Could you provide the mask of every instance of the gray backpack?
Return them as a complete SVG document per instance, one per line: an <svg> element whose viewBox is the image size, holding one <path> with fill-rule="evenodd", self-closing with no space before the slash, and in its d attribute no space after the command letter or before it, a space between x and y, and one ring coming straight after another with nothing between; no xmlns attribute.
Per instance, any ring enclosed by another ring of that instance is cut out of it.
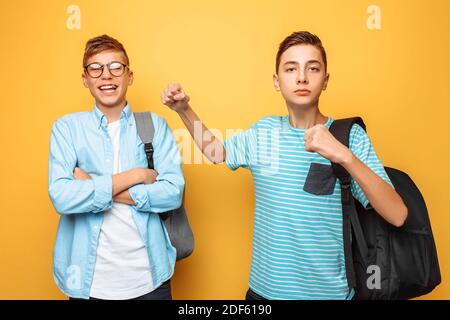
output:
<svg viewBox="0 0 450 320"><path fill-rule="evenodd" d="M171 243L177 249L177 255L176 259L180 260L189 256L193 252L194 246L194 240L193 233L190 226L184 206L182 204L181 207L164 213L158 213L164 223L169 235ZM149 169L154 169L153 156L153 151L154 151L152 142L154 134L154 127L150 112L142 112L140 113L134 113L138 134L144 144L144 149L147 157ZM184 201L184 194L183 196L183 203Z"/></svg>

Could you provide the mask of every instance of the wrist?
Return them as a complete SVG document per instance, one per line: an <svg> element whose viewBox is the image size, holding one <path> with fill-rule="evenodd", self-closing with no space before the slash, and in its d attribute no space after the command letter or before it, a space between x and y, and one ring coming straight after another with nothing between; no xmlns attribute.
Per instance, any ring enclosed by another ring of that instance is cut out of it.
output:
<svg viewBox="0 0 450 320"><path fill-rule="evenodd" d="M180 115L179 116L183 118L183 117L187 117L187 115L189 111L191 108L189 104L190 103L186 103L186 106L176 112Z"/></svg>
<svg viewBox="0 0 450 320"><path fill-rule="evenodd" d="M145 174L143 169L142 171L142 168L137 168L133 169L133 181L134 181L133 185L139 184L144 182L145 178Z"/></svg>
<svg viewBox="0 0 450 320"><path fill-rule="evenodd" d="M351 165L353 162L355 158L354 154L349 150L351 149L346 148L342 155L340 161L339 159L338 163L345 168Z"/></svg>

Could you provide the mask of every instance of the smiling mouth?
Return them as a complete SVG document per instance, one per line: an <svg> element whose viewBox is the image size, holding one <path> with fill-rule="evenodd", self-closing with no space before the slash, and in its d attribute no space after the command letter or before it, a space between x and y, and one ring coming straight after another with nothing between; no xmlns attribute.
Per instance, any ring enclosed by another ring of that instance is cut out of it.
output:
<svg viewBox="0 0 450 320"><path fill-rule="evenodd" d="M103 85L98 87L99 90L106 93L111 93L115 91L118 87L118 86L113 84L109 84L107 85Z"/></svg>

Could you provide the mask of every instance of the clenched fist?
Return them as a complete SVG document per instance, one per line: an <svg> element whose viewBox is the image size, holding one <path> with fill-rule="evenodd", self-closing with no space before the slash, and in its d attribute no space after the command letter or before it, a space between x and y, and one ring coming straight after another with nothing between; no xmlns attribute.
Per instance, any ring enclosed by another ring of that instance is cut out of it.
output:
<svg viewBox="0 0 450 320"><path fill-rule="evenodd" d="M185 93L181 87L179 83L172 83L165 89L161 95L161 99L162 103L166 105L176 112L179 112L187 109L189 100L190 99Z"/></svg>
<svg viewBox="0 0 450 320"><path fill-rule="evenodd" d="M143 178L143 183L146 184L153 184L156 180L158 176L158 173L154 170L152 169L142 168Z"/></svg>
<svg viewBox="0 0 450 320"><path fill-rule="evenodd" d="M311 152L319 153L321 155L325 158L335 163L342 164L350 160L353 155L351 151L344 145L337 140L329 131L324 125L318 124L305 131L304 139L305 143L305 150Z"/></svg>

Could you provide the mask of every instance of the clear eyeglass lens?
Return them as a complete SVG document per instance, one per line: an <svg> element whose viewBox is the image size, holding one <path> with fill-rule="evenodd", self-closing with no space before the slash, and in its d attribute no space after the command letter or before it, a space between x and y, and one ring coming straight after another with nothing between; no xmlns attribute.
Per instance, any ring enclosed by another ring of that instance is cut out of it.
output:
<svg viewBox="0 0 450 320"><path fill-rule="evenodd" d="M87 71L90 76L94 78L96 78L100 77L103 71L103 65L96 63L92 63L87 67ZM113 76L121 76L123 73L125 68L121 63L117 62L113 62L107 66L110 72Z"/></svg>
<svg viewBox="0 0 450 320"><path fill-rule="evenodd" d="M112 75L117 76L123 75L122 74L124 70L124 66L120 63L114 62L109 65L109 69Z"/></svg>
<svg viewBox="0 0 450 320"><path fill-rule="evenodd" d="M94 64L96 63L89 65L87 69L89 75L93 77L99 77L101 75L103 67L99 64Z"/></svg>

